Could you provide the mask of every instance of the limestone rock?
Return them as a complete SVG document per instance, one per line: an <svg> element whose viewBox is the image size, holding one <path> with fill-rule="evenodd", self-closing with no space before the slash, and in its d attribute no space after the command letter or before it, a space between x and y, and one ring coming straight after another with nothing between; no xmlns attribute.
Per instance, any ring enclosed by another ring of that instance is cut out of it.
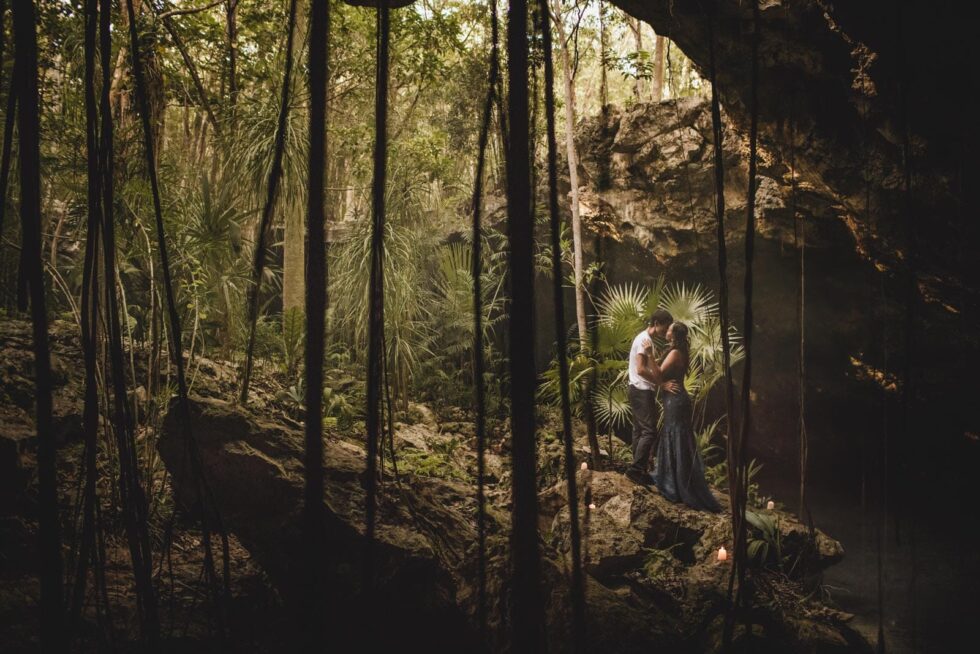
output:
<svg viewBox="0 0 980 654"><path fill-rule="evenodd" d="M365 609L360 576L366 546L364 521L364 451L357 444L325 440L325 505L329 544L330 576L328 591L333 606L332 625L342 642L375 643L380 647L422 641L443 652L476 649L476 535L474 486L449 479L404 475L398 485L388 476L379 495L375 555L379 589ZM195 398L191 403L191 422L210 490L224 525L238 537L268 573L288 603L301 602L306 573L303 564L300 527L303 486L301 431L252 415L236 405L210 398ZM603 640L603 652L641 652L650 643L675 644L677 637L664 622L631 607L614 593L599 586L590 596L590 610L610 640ZM504 651L508 579L507 535L510 521L500 506L488 506L488 586L492 651ZM549 591L545 629L551 644L550 651L568 651L568 585L559 556L547 549L543 558L543 572ZM157 446L172 476L178 498L187 508L198 506L198 486L184 462L184 434L172 407ZM365 636L360 629L371 630L358 612L386 616L386 630ZM614 634L630 634L629 639L613 638ZM439 434L418 435L424 441Z"/></svg>
<svg viewBox="0 0 980 654"><path fill-rule="evenodd" d="M365 537L364 450L356 443L327 439L325 445L325 516L328 532L328 598L332 606L328 620L338 642L379 649L423 641L438 651L477 651L475 487L469 480L403 474L398 484L388 475L379 493L374 555L378 591L369 597L363 591L361 572L368 543ZM696 626L707 625L718 610L727 568L713 564L710 556L729 530L727 519L674 506L652 491L634 486L618 473L582 471L579 478L588 485L598 508L589 515L586 576L590 633L587 652L701 651ZM191 401L191 423L212 497L223 521L264 568L289 605L301 604L307 577L300 529L303 490L302 433L288 425L259 417L238 406L212 398L196 398ZM567 574L567 509L561 484L542 493L542 519L550 521L551 541L542 545L542 574L545 591L545 632L551 652L570 651L570 607ZM507 495L498 488L488 494L487 559L489 651L506 651L509 573ZM171 474L179 502L192 509L197 505L199 488L184 463L184 434L172 407L157 446ZM671 597L669 589L637 581L649 548L667 548L680 542L673 567L689 588L681 601ZM431 445L451 436L421 424L400 430L403 452ZM385 629L374 627L373 616L385 616ZM507 467L501 460L492 467Z"/></svg>

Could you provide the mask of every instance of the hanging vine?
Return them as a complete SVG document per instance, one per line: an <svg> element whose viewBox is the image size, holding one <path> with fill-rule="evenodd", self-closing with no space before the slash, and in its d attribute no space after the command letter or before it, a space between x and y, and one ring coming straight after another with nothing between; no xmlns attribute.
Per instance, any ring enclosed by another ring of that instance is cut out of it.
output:
<svg viewBox="0 0 980 654"><path fill-rule="evenodd" d="M307 629L310 648L322 650L326 643L323 618L325 610L324 593L326 583L326 539L324 518L323 419L323 373L328 271L326 261L324 188L327 148L327 122L326 93L329 74L329 43L330 9L328 0L311 0L310 11L311 35L308 56L308 68L310 95L309 166L307 205L307 237L309 245L305 273L306 279L305 316L306 320L305 383L306 389L304 482L304 540L309 574L306 580Z"/></svg>
<svg viewBox="0 0 980 654"><path fill-rule="evenodd" d="M486 501L485 494L486 458L486 400L483 331L482 243L483 239L482 220L483 184L487 149L499 74L499 30L496 0L490 0L491 45L489 78L478 140L478 153L474 181L472 227L471 237L472 241L473 317L474 325L473 345L475 422L477 446L477 514L478 561L477 566L477 614L481 637L486 642L487 635L486 560Z"/></svg>
<svg viewBox="0 0 980 654"><path fill-rule="evenodd" d="M57 490L57 454L52 419L52 378L48 337L48 326L41 252L40 126L38 100L38 55L35 8L32 0L14 0L12 8L15 43L15 82L10 91L17 94L20 110L17 115L19 143L18 149L21 199L20 208L22 235L22 280L26 282L30 297L35 380L35 415L37 436L38 502L38 550L40 563L40 623L41 647L43 652L60 652L64 650L63 568Z"/></svg>
<svg viewBox="0 0 980 654"><path fill-rule="evenodd" d="M247 317L249 332L244 361L239 399L241 404L247 404L254 355L261 283L266 261L266 251L271 233L271 220L278 195L282 172L291 86L297 5L295 0L290 0L285 51L285 62L278 117L273 149L273 157L268 179L266 196L262 211L254 254L252 274L247 303Z"/></svg>
<svg viewBox="0 0 980 654"><path fill-rule="evenodd" d="M555 124L554 75L551 26L548 14L547 0L538 0L542 38L545 82L544 96L546 108L547 148L547 166L552 268L555 333L558 358L565 474L567 482L567 502L569 511L571 550L572 651L582 651L586 643L586 626L584 582L582 570L578 496L576 485L576 470L573 443L567 350L567 338L564 320L565 311L560 239L561 225L558 197L557 158L557 144ZM587 394L584 405L591 406L591 400Z"/></svg>
<svg viewBox="0 0 980 654"><path fill-rule="evenodd" d="M507 155L507 217L510 279L509 352L512 447L512 480L513 514L511 542L513 574L511 609L512 647L518 653L544 652L542 639L543 611L541 600L535 450L535 393L536 373L534 366L533 315L534 311L533 220L531 215L529 95L528 4L526 0L513 0L509 6L507 40L508 81L507 114L509 141Z"/></svg>
<svg viewBox="0 0 980 654"><path fill-rule="evenodd" d="M743 333L744 363L741 387L741 400L738 442L734 452L735 468L729 467L729 475L734 481L733 510L732 514L735 550L734 561L729 578L728 595L731 599L736 576L738 583L733 608L744 607L747 602L745 583L747 563L747 531L745 514L748 496L748 474L746 462L746 452L751 426L752 339L753 335L753 291L755 218L755 199L757 168L758 113L758 51L760 33L759 8L758 0L753 0L752 13L750 100L749 110L750 114L748 180L745 227L745 257ZM726 617L726 624L723 641L726 648L730 646L734 627L734 611L730 611Z"/></svg>
<svg viewBox="0 0 980 654"><path fill-rule="evenodd" d="M386 173L387 169L387 133L390 43L390 10L386 2L380 2L376 11L376 27L375 134L372 194L371 266L369 284L370 312L369 317L368 366L366 395L367 407L366 425L367 433L366 492L366 541L364 554L363 587L369 595L374 586L374 543L376 523L377 488L379 441L381 434L382 352L384 347L383 328L383 283Z"/></svg>
<svg viewBox="0 0 980 654"><path fill-rule="evenodd" d="M132 69L137 104L141 120L144 152L154 211L157 241L161 264L168 317L170 352L176 375L178 394L177 410L178 423L184 436L184 453L177 477L184 476L188 462L196 485L196 502L203 521L202 534L205 573L220 632L224 633L223 601L215 568L211 539L212 529L216 530L221 538L223 561L222 581L224 598L230 596L230 557L228 539L206 480L197 444L192 429L183 354L181 326L176 304L172 272L163 219L162 203L157 172L155 151L146 83L140 51L136 17L132 2L126 2L128 17ZM111 170L111 146L106 152L106 170ZM110 184L103 184L103 191L111 199ZM104 200L106 211L106 230L112 221ZM109 94L109 86L103 83L103 94ZM103 57L112 50L103 46ZM107 32L103 37L105 45L109 37Z"/></svg>

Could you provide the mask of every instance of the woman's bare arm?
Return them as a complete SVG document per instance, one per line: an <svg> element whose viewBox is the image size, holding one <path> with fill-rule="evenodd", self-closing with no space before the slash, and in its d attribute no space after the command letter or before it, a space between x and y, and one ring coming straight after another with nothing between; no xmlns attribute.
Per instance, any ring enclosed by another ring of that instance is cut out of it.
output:
<svg viewBox="0 0 980 654"><path fill-rule="evenodd" d="M665 390L672 393L679 392L680 388L676 381L670 380L666 382L664 372L670 362L676 360L676 353L669 353L662 366L657 364L653 357L646 353L639 353L636 355L637 359L637 371L640 376L655 384L659 385Z"/></svg>
<svg viewBox="0 0 980 654"><path fill-rule="evenodd" d="M669 371L672 371L676 368L682 368L681 354L676 350L671 350L667 355L659 366L661 374L661 376L667 376Z"/></svg>

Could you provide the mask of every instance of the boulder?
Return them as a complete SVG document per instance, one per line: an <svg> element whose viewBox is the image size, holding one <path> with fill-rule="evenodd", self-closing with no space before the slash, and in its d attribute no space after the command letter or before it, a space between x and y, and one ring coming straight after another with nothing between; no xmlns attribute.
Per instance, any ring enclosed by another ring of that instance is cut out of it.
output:
<svg viewBox="0 0 980 654"><path fill-rule="evenodd" d="M31 324L25 321L3 320L0 324L0 515L11 515L17 511L31 477L37 437L34 414L35 404L33 339ZM76 441L82 437L83 383L81 372L84 368L76 327L64 321L52 321L49 331L52 375L52 414L55 442L59 445Z"/></svg>
<svg viewBox="0 0 980 654"><path fill-rule="evenodd" d="M712 651L713 622L725 610L731 562L717 562L717 552L721 545L732 551L731 518L729 511L715 514L694 510L666 499L653 487L638 486L620 473L588 470L578 472L579 487L595 508L583 507L585 515L581 520L585 571L600 585L650 611L665 611L674 618L674 627L695 650ZM779 651L864 651L868 646L847 624L842 614L815 607L810 612L756 610L752 620L763 627L755 645ZM814 547L808 547L808 528L791 515L779 510L761 511L776 520L786 561L801 560L801 567L814 574L842 560L842 544L816 529ZM542 511L552 510L550 543L566 558L571 550L568 506L555 499L564 497L564 483L542 493ZM825 649L817 642L845 643L844 650ZM714 491L722 506L728 506L728 497Z"/></svg>
<svg viewBox="0 0 980 654"><path fill-rule="evenodd" d="M369 601L362 592L360 572L366 547L364 519L364 450L357 444L325 439L325 504L329 543L330 577L327 590L331 604L331 630L341 642L356 643L359 652L423 641L438 651L480 651L476 618L476 533L474 485L452 479L404 474L398 482L386 475L379 497L375 552L378 588ZM302 603L305 577L300 527L303 489L302 432L252 414L236 405L208 397L191 400L191 423L210 491L225 527L233 532L264 568L288 604ZM676 644L677 638L664 623L634 608L613 592L593 583L589 606L600 628L594 638L604 634L603 651L640 652L650 643ZM488 506L488 595L491 651L505 651L506 636L508 515L501 506ZM561 559L549 549L542 562L548 590L546 625L551 651L568 651L568 584ZM184 462L185 435L171 407L157 446L171 474L177 499L191 510L198 504L198 487ZM365 622L365 616L383 617L386 627L380 631ZM615 643L611 634L631 634L628 640Z"/></svg>
<svg viewBox="0 0 980 654"><path fill-rule="evenodd" d="M325 439L325 504L327 528L329 627L336 639L357 651L373 651L423 642L437 651L508 651L507 619L509 586L509 493L498 483L489 489L486 560L489 634L484 642L478 638L475 491L471 476L424 476L403 465L399 481L386 474L379 496L375 546L376 592L365 594L360 573L367 547L364 522L364 451L359 443ZM725 568L710 564L711 553L728 529L724 516L711 516L672 505L652 491L635 487L616 473L585 473L597 508L589 517L586 572L590 652L702 651L692 627L717 615ZM233 532L266 571L288 605L300 605L306 578L300 527L303 490L302 433L291 426L266 419L236 405L212 398L194 398L191 402L191 424L213 501L226 528ZM567 508L561 486L542 493L542 518L551 520L551 540L542 544L545 621L542 628L552 652L571 651L569 586L567 578ZM663 547L681 541L677 566L694 590L687 601L662 610L649 601L650 592L620 581L644 566L645 548ZM199 488L184 465L185 434L172 406L157 445L171 474L177 499L192 510L197 506ZM399 433L412 436L396 442L396 452L421 451L445 436L425 433L426 425L414 425L409 433L403 425ZM460 461L468 462L473 455L464 444Z"/></svg>

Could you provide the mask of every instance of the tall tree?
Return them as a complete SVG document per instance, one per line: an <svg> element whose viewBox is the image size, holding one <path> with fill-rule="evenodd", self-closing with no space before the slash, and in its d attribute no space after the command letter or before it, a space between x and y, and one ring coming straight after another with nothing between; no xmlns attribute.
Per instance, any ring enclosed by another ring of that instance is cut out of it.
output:
<svg viewBox="0 0 980 654"><path fill-rule="evenodd" d="M370 599L374 584L374 546L377 493L377 464L382 425L381 418L384 346L384 235L386 223L387 156L388 134L388 100L390 80L390 8L388 3L380 2L376 12L376 34L377 54L375 88L375 136L373 160L371 247L369 286L369 330L367 384L366 393L367 417L366 506L365 510L366 536L363 576L363 590Z"/></svg>
<svg viewBox="0 0 980 654"><path fill-rule="evenodd" d="M7 203L6 201L12 160L12 145L16 114L17 90L17 69L16 62L14 62L8 93L5 103L3 140L0 158L0 237L3 233ZM0 54L0 92L2 92L3 62L3 53L6 48L6 27L4 23L6 19L6 0L0 0Z"/></svg>
<svg viewBox="0 0 980 654"><path fill-rule="evenodd" d="M245 354L239 400L243 404L247 403L253 360L258 315L260 286L265 267L266 249L270 235L272 214L277 200L282 171L290 99L295 29L297 14L297 0L290 0L285 52L286 56L280 99L280 106L274 143L272 163L269 173L266 196L259 224L257 241L254 254L252 275L248 293L247 316L249 335Z"/></svg>
<svg viewBox="0 0 980 654"><path fill-rule="evenodd" d="M62 601L63 593L63 574L57 490L56 445L52 422L52 386L44 280L41 256L41 231L40 138L38 84L38 55L35 8L32 0L14 0L12 6L15 49L16 89L20 109L17 113L19 144L18 153L20 172L22 246L24 271L30 296L35 372L35 415L38 443L37 449L39 500L39 545L41 596L40 630L42 650L46 652L62 652L66 649Z"/></svg>
<svg viewBox="0 0 980 654"><path fill-rule="evenodd" d="M562 288L560 237L561 226L558 195L557 166L557 141L555 125L554 72L552 52L552 39L547 0L538 0L540 9L545 81L546 126L547 136L547 168L552 267L555 332L558 354L564 459L570 527L572 568L571 572L572 616L573 620L572 651L584 651L586 639L585 590L582 569L578 497L571 416L571 407L565 324L564 298Z"/></svg>
<svg viewBox="0 0 980 654"><path fill-rule="evenodd" d="M307 625L310 648L322 649L325 644L324 633L325 538L323 508L324 484L322 430L323 426L322 403L327 275L326 260L324 190L326 151L326 89L328 76L329 0L312 0L310 11L311 34L315 37L310 39L308 72L310 93L309 170L307 204L307 227L310 249L306 275L306 314L307 342L305 352L306 409L305 424L305 484L304 507L306 554L310 573L307 578L306 605L310 610Z"/></svg>
<svg viewBox="0 0 980 654"><path fill-rule="evenodd" d="M472 228L471 236L472 242L471 272L473 283L473 351L475 420L477 447L477 537L478 541L477 598L477 612L481 639L486 639L488 635L486 589L486 511L485 478L486 422L485 357L483 337L483 243L482 214L483 184L486 162L486 155L500 71L499 42L499 28L497 0L490 0L491 45L489 78L486 93L481 126L478 138L478 153L474 181Z"/></svg>
<svg viewBox="0 0 980 654"><path fill-rule="evenodd" d="M643 48L643 32L642 28L643 24L639 18L633 18L627 17L627 23L633 36L635 53L638 65L640 64L641 60L645 55ZM634 100L641 103L644 99L644 91L643 87L644 77L641 70L634 78L633 88Z"/></svg>
<svg viewBox="0 0 980 654"><path fill-rule="evenodd" d="M304 211L299 203L285 203L284 210L283 255L282 283L283 287L283 309L284 331L294 330L301 322L301 316L304 310L305 294L305 279L304 274L306 250L304 219ZM305 9L297 12L292 43L292 61L297 62L301 61L308 28L307 15ZM294 94L302 94L302 76L296 76Z"/></svg>
<svg viewBox="0 0 980 654"><path fill-rule="evenodd" d="M215 604L219 627L223 633L223 620L211 541L213 518L222 541L224 590L226 597L230 589L229 542L209 493L199 450L193 435L188 398L188 389L183 354L182 333L165 230L151 111L145 71L139 47L140 42L133 3L126 2L132 75L140 120L146 168L150 189L168 320L170 351L177 384L178 402L178 423L184 435L185 455L184 463L190 461L192 478L197 484L197 509L203 520L202 535L205 574ZM106 231L113 222L109 210L112 204L111 175L106 174L103 184ZM112 171L112 146L102 146L106 160L104 170ZM104 57L110 50L107 30L100 46ZM186 467L183 463L175 475L184 476ZM112 237L104 238L105 248L112 245ZM145 513L139 522L140 528L145 528ZM145 564L149 567L149 545ZM151 585L148 597L153 600ZM103 110L103 121L109 112ZM110 259L110 253L106 252L106 260ZM108 279L115 279L114 275L107 275Z"/></svg>
<svg viewBox="0 0 980 654"><path fill-rule="evenodd" d="M608 113L607 105L609 101L608 96L608 82L607 69L609 53L608 52L608 31L606 11L606 4L601 0L599 0L598 8L599 26L600 58L599 62L600 70L600 110L605 118ZM547 5L543 9L547 16Z"/></svg>
<svg viewBox="0 0 980 654"><path fill-rule="evenodd" d="M513 564L511 609L512 647L517 654L544 653L542 596L537 522L538 518L535 441L534 293L534 223L531 213L531 192L529 102L528 6L526 0L511 0L508 13L507 49L509 68L507 101L509 137L507 157L507 217L511 290L509 325L511 398L513 517L511 543Z"/></svg>
<svg viewBox="0 0 980 654"><path fill-rule="evenodd" d="M226 29L228 68L229 94L229 103L233 122L235 119L239 93L237 65L238 57L238 0L226 0L225 4L226 18Z"/></svg>
<svg viewBox="0 0 980 654"><path fill-rule="evenodd" d="M565 115L565 138L570 186L570 207L572 219L573 253L573 263L575 294L576 322L581 350L586 351L588 339L584 279L584 262L579 190L578 157L574 136L576 120L575 85L570 38L566 35L561 0L553 0L552 17L558 39L562 65Z"/></svg>
<svg viewBox="0 0 980 654"><path fill-rule="evenodd" d="M82 530L71 602L70 633L74 633L84 602L88 568L95 552L96 538L95 512L97 499L96 484L98 475L97 462L99 415L97 372L98 285L97 260L99 229L102 220L101 209L100 153L98 146L98 121L95 84L96 29L98 21L98 0L86 0L84 12L84 37L87 182L87 197L88 205L85 254L81 301L81 331L85 373L84 407L83 412L84 454L83 460L84 480L82 522Z"/></svg>
<svg viewBox="0 0 980 654"><path fill-rule="evenodd" d="M653 63L651 91L651 101L658 102L663 99L663 93L665 73L665 61L666 39L663 35L655 34L655 45Z"/></svg>

